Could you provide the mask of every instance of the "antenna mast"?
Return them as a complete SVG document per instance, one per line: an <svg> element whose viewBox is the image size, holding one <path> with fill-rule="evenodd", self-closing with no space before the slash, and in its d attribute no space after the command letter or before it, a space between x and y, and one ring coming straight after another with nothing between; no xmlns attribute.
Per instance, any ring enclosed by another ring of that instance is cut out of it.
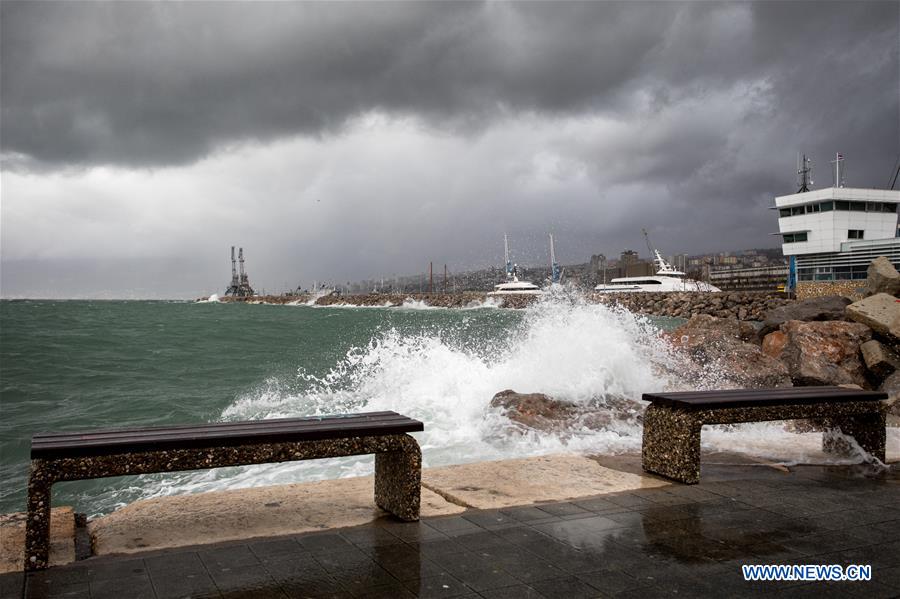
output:
<svg viewBox="0 0 900 599"><path fill-rule="evenodd" d="M835 164L835 178L834 187L839 188L845 187L841 175L841 170L840 166L844 159L843 155L839 152L838 152L834 161L831 162Z"/></svg>
<svg viewBox="0 0 900 599"><path fill-rule="evenodd" d="M797 193L809 192L809 186L813 184L811 177L812 165L811 161L804 153L801 157L798 152L798 162L797 166L798 182L799 188Z"/></svg>

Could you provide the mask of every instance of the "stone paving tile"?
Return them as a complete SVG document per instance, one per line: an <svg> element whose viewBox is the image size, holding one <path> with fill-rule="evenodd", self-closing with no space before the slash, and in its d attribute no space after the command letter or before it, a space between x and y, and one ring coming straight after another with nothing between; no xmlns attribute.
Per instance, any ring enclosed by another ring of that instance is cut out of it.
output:
<svg viewBox="0 0 900 599"><path fill-rule="evenodd" d="M326 574L321 574L316 576L302 577L298 576L287 579L282 579L278 581L278 586L285 595L289 597L350 597L352 596L340 583L337 579Z"/></svg>
<svg viewBox="0 0 900 599"><path fill-rule="evenodd" d="M900 566L896 566L892 567L879 569L875 567L873 574L873 580L877 581L888 586L900 589Z"/></svg>
<svg viewBox="0 0 900 599"><path fill-rule="evenodd" d="M416 596L399 582L394 584L370 586L353 596L359 599L412 599Z"/></svg>
<svg viewBox="0 0 900 599"><path fill-rule="evenodd" d="M371 563L364 567L342 570L339 574L333 575L338 580L342 587L353 595L357 595L363 593L367 588L375 586L385 586L401 583L399 580L377 564Z"/></svg>
<svg viewBox="0 0 900 599"><path fill-rule="evenodd" d="M22 595L25 584L25 575L21 572L12 572L10 573L0 574L0 599L18 599Z"/></svg>
<svg viewBox="0 0 900 599"><path fill-rule="evenodd" d="M295 537L302 547L312 553L317 554L351 550L355 548L352 543L337 533L317 533L309 535L302 535Z"/></svg>
<svg viewBox="0 0 900 599"><path fill-rule="evenodd" d="M210 595L214 596L219 594L219 590L210 575L205 573L151 574L151 579L156 596L160 599L180 598L187 596Z"/></svg>
<svg viewBox="0 0 900 599"><path fill-rule="evenodd" d="M356 547L364 550L368 548L403 544L403 540L384 527L360 527L357 528L341 531L340 535Z"/></svg>
<svg viewBox="0 0 900 599"><path fill-rule="evenodd" d="M191 574L206 574L206 567L196 552L174 552L170 554L162 554L145 558L144 561L152 578L155 576L177 576Z"/></svg>
<svg viewBox="0 0 900 599"><path fill-rule="evenodd" d="M480 596L485 599L543 599L544 596L534 589L526 585L515 585L515 586L500 588L481 592Z"/></svg>
<svg viewBox="0 0 900 599"><path fill-rule="evenodd" d="M428 525L433 528L448 535L453 535L479 532L483 530L480 526L460 516L437 518L429 521Z"/></svg>
<svg viewBox="0 0 900 599"><path fill-rule="evenodd" d="M500 510L486 510L482 511L474 511L462 514L463 518L471 522L484 529L489 530L496 528L501 528L518 525L519 521Z"/></svg>
<svg viewBox="0 0 900 599"><path fill-rule="evenodd" d="M93 581L89 583L90 592L92 599L120 599L124 597L131 599L153 599L157 596L148 575L119 578L110 578Z"/></svg>
<svg viewBox="0 0 900 599"><path fill-rule="evenodd" d="M72 599L90 598L90 591L89 584L85 582L60 585L50 587L46 586L34 586L29 583L26 584L25 595L28 599L59 599L63 598Z"/></svg>
<svg viewBox="0 0 900 599"><path fill-rule="evenodd" d="M623 592L630 589L634 589L644 585L637 579L619 570L601 570L593 572L578 575L578 578L592 587L605 595L611 595Z"/></svg>
<svg viewBox="0 0 900 599"><path fill-rule="evenodd" d="M323 567L328 572L334 574L349 569L356 569L366 567L374 563L372 557L358 549L352 548L351 550L315 555L314 557L317 563Z"/></svg>
<svg viewBox="0 0 900 599"><path fill-rule="evenodd" d="M441 575L403 582L405 587L418 597L424 599L428 599L434 597L439 597L443 598L469 595L473 592L459 580L447 573Z"/></svg>
<svg viewBox="0 0 900 599"><path fill-rule="evenodd" d="M241 568L249 566L259 566L260 562L258 558L248 545L236 545L198 551L198 555L210 573L216 570L228 570L236 568Z"/></svg>
<svg viewBox="0 0 900 599"><path fill-rule="evenodd" d="M549 504L539 504L534 506L542 511L547 513L552 516L564 517L588 515L593 515L591 511L581 507L573 503L553 503Z"/></svg>
<svg viewBox="0 0 900 599"><path fill-rule="evenodd" d="M547 579L535 582L529 585L537 591L546 597L565 597L571 599L590 598L598 596L598 590L575 576L569 576L563 578Z"/></svg>
<svg viewBox="0 0 900 599"><path fill-rule="evenodd" d="M294 559L303 554L307 553L294 538L287 538L248 543L248 546L260 562L277 561L284 559Z"/></svg>

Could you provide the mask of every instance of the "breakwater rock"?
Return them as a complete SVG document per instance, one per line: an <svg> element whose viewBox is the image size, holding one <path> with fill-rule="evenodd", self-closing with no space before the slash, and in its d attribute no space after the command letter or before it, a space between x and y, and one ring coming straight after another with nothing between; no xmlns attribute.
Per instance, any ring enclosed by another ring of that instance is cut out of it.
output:
<svg viewBox="0 0 900 599"><path fill-rule="evenodd" d="M293 295L257 296L244 298L232 297L223 297L218 301L226 303L275 304L277 305L300 304L310 304L318 306L394 307L471 308L486 306L493 306L503 308L524 308L537 300L539 296L512 295L506 296L490 296L485 292L461 292L457 293L425 293L385 294L377 293L344 295L333 293L315 297L309 294Z"/></svg>
<svg viewBox="0 0 900 599"><path fill-rule="evenodd" d="M734 292L708 293L674 292L676 293L586 294L586 299L590 302L621 306L638 314L687 318L700 314L724 318L734 318L744 321L761 320L769 311L792 302L786 294L774 292ZM538 300L540 296L522 295L490 296L485 292L461 292L457 293L358 294L346 295L334 293L317 297L308 294L256 296L246 298L224 297L218 301L230 303L273 304L279 305L294 304L313 304L319 306L399 307L471 308L485 306L516 309L524 308Z"/></svg>
<svg viewBox="0 0 900 599"><path fill-rule="evenodd" d="M655 293L642 293L590 294L590 299L599 303L622 306L632 312L649 315L688 318L699 315L706 315L722 318L732 318L744 321L760 321L769 312L792 301L785 293L773 292L725 292L711 293L681 292Z"/></svg>

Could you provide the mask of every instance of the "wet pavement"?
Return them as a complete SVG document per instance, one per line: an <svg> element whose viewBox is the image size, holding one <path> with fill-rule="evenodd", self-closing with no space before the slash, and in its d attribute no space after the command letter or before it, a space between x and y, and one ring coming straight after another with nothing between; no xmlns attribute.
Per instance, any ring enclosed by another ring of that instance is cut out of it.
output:
<svg viewBox="0 0 900 599"><path fill-rule="evenodd" d="M790 474L763 466L704 466L702 483L694 486L679 485L606 495L567 502L493 510L470 510L458 516L425 519L417 523L403 523L386 518L365 526L300 535L177 549L127 556L95 557L27 576L17 573L0 576L0 596L105 598L236 597L474 597L493 598L568 597L746 596L755 595L900 597L900 476L893 472L863 473L852 467L797 467ZM871 564L871 582L744 582L741 564Z"/></svg>

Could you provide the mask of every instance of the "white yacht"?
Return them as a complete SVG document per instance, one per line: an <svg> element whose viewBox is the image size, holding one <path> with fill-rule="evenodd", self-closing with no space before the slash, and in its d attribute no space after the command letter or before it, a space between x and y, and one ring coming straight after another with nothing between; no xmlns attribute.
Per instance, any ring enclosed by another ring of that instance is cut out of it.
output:
<svg viewBox="0 0 900 599"><path fill-rule="evenodd" d="M504 234L504 239L507 281L494 286L494 291L488 293L487 296L510 295L540 295L545 292L538 286L528 281L520 281L518 278L518 266L510 262L507 236Z"/></svg>
<svg viewBox="0 0 900 599"><path fill-rule="evenodd" d="M655 292L720 292L720 289L707 283L686 278L685 273L675 269L663 259L658 251L654 249L656 269L656 274L650 276L613 278L608 284L597 285L593 290L603 293Z"/></svg>
<svg viewBox="0 0 900 599"><path fill-rule="evenodd" d="M544 293L542 289L533 283L526 281L519 281L517 276L513 275L507 282L501 283L494 286L494 291L488 293L489 296L506 295L540 295Z"/></svg>

